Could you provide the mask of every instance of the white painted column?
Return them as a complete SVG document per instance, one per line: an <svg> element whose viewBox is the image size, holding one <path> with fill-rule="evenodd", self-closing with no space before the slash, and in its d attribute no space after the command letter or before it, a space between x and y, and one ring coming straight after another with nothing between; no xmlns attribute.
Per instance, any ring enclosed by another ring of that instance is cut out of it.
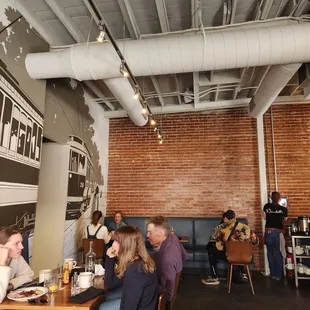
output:
<svg viewBox="0 0 310 310"><path fill-rule="evenodd" d="M268 197L267 188L266 167L265 152L264 139L264 135L263 116L261 116L257 118L257 134L258 154L259 172L260 194L260 201L261 211L267 202ZM264 264L265 274L268 275L270 274L267 256L266 246L264 246ZM264 235L265 229L265 221L262 217L262 213L258 215L262 218L262 229Z"/></svg>

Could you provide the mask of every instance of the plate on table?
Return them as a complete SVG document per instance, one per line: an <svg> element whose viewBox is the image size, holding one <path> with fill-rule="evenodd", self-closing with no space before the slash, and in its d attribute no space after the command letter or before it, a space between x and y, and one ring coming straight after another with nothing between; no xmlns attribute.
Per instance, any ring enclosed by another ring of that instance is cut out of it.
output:
<svg viewBox="0 0 310 310"><path fill-rule="evenodd" d="M38 287L31 287L19 289L13 291L8 294L7 297L8 299L19 302L26 302L29 300L37 299L38 298L44 295L48 292L48 289L45 287L40 287L36 286Z"/></svg>

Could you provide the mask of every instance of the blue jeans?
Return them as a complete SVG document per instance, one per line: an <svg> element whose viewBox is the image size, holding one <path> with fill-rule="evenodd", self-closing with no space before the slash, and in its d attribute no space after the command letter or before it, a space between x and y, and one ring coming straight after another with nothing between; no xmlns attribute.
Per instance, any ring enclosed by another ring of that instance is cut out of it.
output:
<svg viewBox="0 0 310 310"><path fill-rule="evenodd" d="M118 287L120 288L116 288L112 289L106 293L105 300L100 306L99 310L118 310L120 309L120 305L122 294L122 287Z"/></svg>
<svg viewBox="0 0 310 310"><path fill-rule="evenodd" d="M268 231L268 228L266 228L265 238L265 242L267 249L267 255L270 271L271 277L280 278L282 277L283 263L283 258L280 249L280 231ZM274 248L275 250L275 259L274 256Z"/></svg>
<svg viewBox="0 0 310 310"><path fill-rule="evenodd" d="M121 299L117 299L113 300L107 301L101 304L99 308L99 310L119 310L120 308Z"/></svg>

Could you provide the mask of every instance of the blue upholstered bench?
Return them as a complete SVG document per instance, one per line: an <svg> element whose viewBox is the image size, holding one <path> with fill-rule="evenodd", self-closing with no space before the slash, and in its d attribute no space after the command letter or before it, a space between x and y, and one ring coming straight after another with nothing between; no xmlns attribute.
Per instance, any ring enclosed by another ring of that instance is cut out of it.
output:
<svg viewBox="0 0 310 310"><path fill-rule="evenodd" d="M184 267L195 268L209 268L207 250L206 249L210 236L213 232L215 227L220 224L221 218L193 218L169 217L168 219L170 226L174 228L174 231L177 236L188 236L188 243L182 243L190 258L184 263ZM137 226L146 237L146 226L145 222L149 217L127 217L123 220L128 224L132 224ZM107 227L114 218L111 217L105 217L104 223ZM218 268L226 268L226 262L220 262ZM247 224L248 223L246 218L240 218L239 221ZM147 248L150 248L150 244L146 241Z"/></svg>

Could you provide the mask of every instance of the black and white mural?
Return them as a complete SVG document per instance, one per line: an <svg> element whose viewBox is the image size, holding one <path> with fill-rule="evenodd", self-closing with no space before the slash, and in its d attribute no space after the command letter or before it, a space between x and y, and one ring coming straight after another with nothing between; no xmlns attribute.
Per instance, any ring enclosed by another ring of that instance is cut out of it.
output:
<svg viewBox="0 0 310 310"><path fill-rule="evenodd" d="M81 248L86 226L90 223L91 215L95 210L99 210L105 213L106 209L106 189L108 146L108 121L104 117L104 111L98 104L94 102L91 96L81 83L69 79L51 80L47 82L47 91L45 112L44 135L45 136L60 144L66 144L70 147L69 161L67 165L68 169L68 184L63 258L72 257L79 259L78 254Z"/></svg>
<svg viewBox="0 0 310 310"><path fill-rule="evenodd" d="M12 8L7 0L0 0L0 7L0 172L0 226L13 226L23 233L26 247L25 258L31 258L33 234L35 223L35 219L38 190L38 185L43 133L43 122L45 98L45 81L35 81L30 79L26 71L24 63L26 54L37 49L44 51L48 50L48 45L34 32L26 20L20 16L19 12Z"/></svg>

